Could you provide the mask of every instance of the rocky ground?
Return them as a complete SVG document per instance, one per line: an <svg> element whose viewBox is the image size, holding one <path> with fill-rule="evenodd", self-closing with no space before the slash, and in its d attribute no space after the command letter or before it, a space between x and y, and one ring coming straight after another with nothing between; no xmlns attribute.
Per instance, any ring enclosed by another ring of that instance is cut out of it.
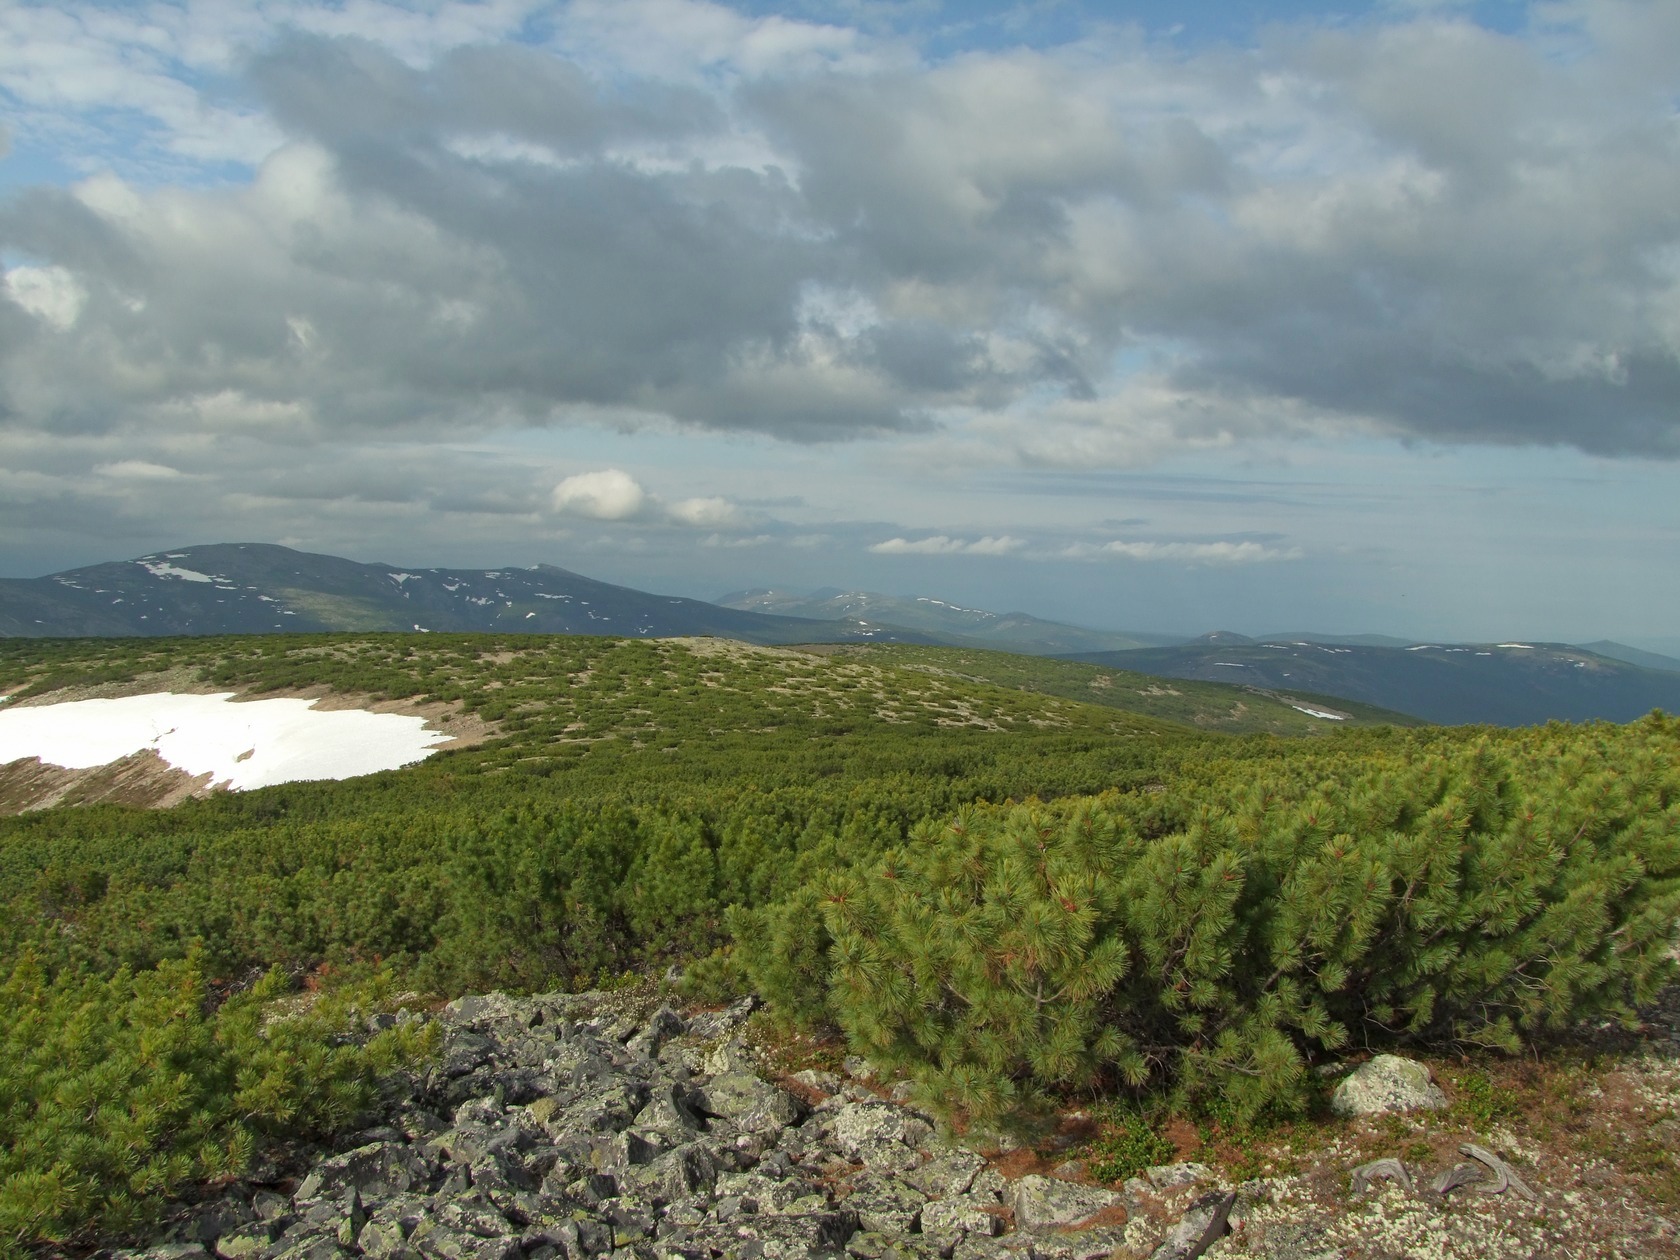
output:
<svg viewBox="0 0 1680 1260"><path fill-rule="evenodd" d="M888 1083L815 1068L784 1074L750 1040L751 1001L686 1018L646 993L462 998L439 1013L377 1017L440 1019L443 1053L424 1075L394 1083L383 1122L289 1176L279 1164L179 1214L164 1241L114 1260L333 1260L348 1256L461 1260L788 1260L813 1254L841 1260L1088 1260L1112 1256L1172 1260L1248 1256L1278 1260L1382 1260L1400 1257L1651 1257L1680 1255L1680 1242L1650 1185L1617 1163L1637 1140L1675 1147L1680 1004L1674 995L1643 1038L1610 1046L1596 1067L1544 1078L1575 1083L1557 1101L1557 1126L1531 1115L1499 1117L1487 1088L1459 1082L1481 1108L1379 1114L1275 1134L1236 1153L1212 1140L1194 1161L1160 1164L1118 1184L1093 1184L1094 1160L1064 1138L1036 1151L948 1141ZM1595 1147L1595 1125L1621 1126Z"/></svg>

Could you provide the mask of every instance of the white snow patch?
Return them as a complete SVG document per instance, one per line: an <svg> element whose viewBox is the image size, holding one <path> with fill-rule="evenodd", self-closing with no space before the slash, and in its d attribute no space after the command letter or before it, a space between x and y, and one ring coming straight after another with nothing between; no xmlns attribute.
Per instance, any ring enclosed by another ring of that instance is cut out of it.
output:
<svg viewBox="0 0 1680 1260"><path fill-rule="evenodd" d="M1244 663L1215 661L1211 663L1215 666L1245 668L1247 667Z"/></svg>
<svg viewBox="0 0 1680 1260"><path fill-rule="evenodd" d="M400 586L407 580L419 580L423 575L403 572L396 572L388 575L391 580Z"/></svg>
<svg viewBox="0 0 1680 1260"><path fill-rule="evenodd" d="M1506 649L1511 649L1534 650L1532 645L1521 643L1501 643L1494 646Z"/></svg>
<svg viewBox="0 0 1680 1260"><path fill-rule="evenodd" d="M318 711L308 699L273 698L234 704L231 692L208 695L161 693L112 699L95 699L40 706L9 707L0 712L0 764L31 757L72 770L100 766L148 749L194 777L209 772L213 786L244 790L300 780L345 779L411 764L427 757L450 736L426 729L423 717L353 710Z"/></svg>
<svg viewBox="0 0 1680 1260"><path fill-rule="evenodd" d="M1320 710L1292 703L1291 707L1307 715L1326 720L1346 720L1345 715Z"/></svg>
<svg viewBox="0 0 1680 1260"><path fill-rule="evenodd" d="M194 582L211 583L215 581L211 576L188 569L178 567L166 562L138 561L139 565L158 578L175 578Z"/></svg>

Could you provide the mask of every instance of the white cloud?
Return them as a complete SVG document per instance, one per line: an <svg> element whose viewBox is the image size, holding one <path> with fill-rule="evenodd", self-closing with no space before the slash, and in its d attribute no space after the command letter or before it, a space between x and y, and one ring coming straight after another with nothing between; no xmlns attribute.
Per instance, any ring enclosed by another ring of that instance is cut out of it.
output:
<svg viewBox="0 0 1680 1260"><path fill-rule="evenodd" d="M1267 547L1254 541L1180 542L1135 542L1116 540L1101 545L1099 552L1147 562L1178 562L1196 565L1238 565L1298 559L1302 554L1298 548L1280 549Z"/></svg>
<svg viewBox="0 0 1680 1260"><path fill-rule="evenodd" d="M150 482L179 479L185 475L179 469L144 460L128 459L98 466L94 472L109 478L129 481Z"/></svg>
<svg viewBox="0 0 1680 1260"><path fill-rule="evenodd" d="M727 499L720 497L698 497L681 500L671 505L668 510L670 517L677 522L690 526L718 528L738 524L742 518L741 510Z"/></svg>
<svg viewBox="0 0 1680 1260"><path fill-rule="evenodd" d="M886 555L939 555L962 554L996 556L1011 554L1024 549L1025 541L1007 536L987 536L973 540L965 540L944 535L934 535L915 540L897 537L868 546L871 553Z"/></svg>
<svg viewBox="0 0 1680 1260"><path fill-rule="evenodd" d="M564 479L552 490L551 501L554 510L560 513L607 521L625 520L637 516L647 503L647 495L641 486L627 473L617 468L575 475Z"/></svg>
<svg viewBox="0 0 1680 1260"><path fill-rule="evenodd" d="M7 271L4 278L4 291L12 301L59 332L66 332L75 325L87 300L86 290L71 272L60 266L18 266Z"/></svg>

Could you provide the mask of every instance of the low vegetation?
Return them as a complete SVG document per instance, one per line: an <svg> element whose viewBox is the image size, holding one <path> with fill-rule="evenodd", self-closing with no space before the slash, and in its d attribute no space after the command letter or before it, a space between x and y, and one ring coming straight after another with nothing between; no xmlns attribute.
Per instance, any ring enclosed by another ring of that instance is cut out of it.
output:
<svg viewBox="0 0 1680 1260"><path fill-rule="evenodd" d="M235 1173L267 1144L351 1125L380 1069L425 1049L404 1026L369 1040L365 1016L401 988L440 998L474 990L580 987L683 959L700 987L754 983L789 1021L838 1026L861 1048L976 1113L1001 1112L1076 1088L1104 1092L1137 1116L1163 1100L1276 1117L1300 1106L1306 1066L1352 1046L1398 1043L1512 1048L1586 1016L1623 1017L1669 975L1665 952L1680 901L1680 729L1671 721L1505 731L1367 726L1308 740L1232 735L1062 694L1038 678L985 677L984 662L889 653L817 655L725 644L515 637L340 636L0 644L0 694L84 696L170 684L264 692L311 689L448 704L491 725L490 739L391 774L196 799L166 811L95 805L0 819L0 979L10 1011L0 1070L0 1240L86 1243L133 1228L187 1182ZM1111 1159L1135 1162L1158 1148L1147 1127L1114 1126Z"/></svg>

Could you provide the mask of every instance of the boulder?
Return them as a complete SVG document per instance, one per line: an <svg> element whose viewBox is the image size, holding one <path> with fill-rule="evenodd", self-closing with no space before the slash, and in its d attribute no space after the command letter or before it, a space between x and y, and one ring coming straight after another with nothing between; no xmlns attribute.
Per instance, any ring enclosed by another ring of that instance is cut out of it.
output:
<svg viewBox="0 0 1680 1260"><path fill-rule="evenodd" d="M1015 1214L1018 1228L1031 1230L1049 1227L1076 1227L1106 1211L1124 1207L1124 1197L1112 1192L1043 1176L1033 1175L1020 1178L1009 1187L1008 1202Z"/></svg>
<svg viewBox="0 0 1680 1260"><path fill-rule="evenodd" d="M1332 1110L1340 1115L1353 1116L1424 1109L1440 1109L1447 1106L1446 1096L1434 1082L1428 1067L1421 1063L1392 1054L1381 1054L1358 1068L1338 1085L1331 1098Z"/></svg>

